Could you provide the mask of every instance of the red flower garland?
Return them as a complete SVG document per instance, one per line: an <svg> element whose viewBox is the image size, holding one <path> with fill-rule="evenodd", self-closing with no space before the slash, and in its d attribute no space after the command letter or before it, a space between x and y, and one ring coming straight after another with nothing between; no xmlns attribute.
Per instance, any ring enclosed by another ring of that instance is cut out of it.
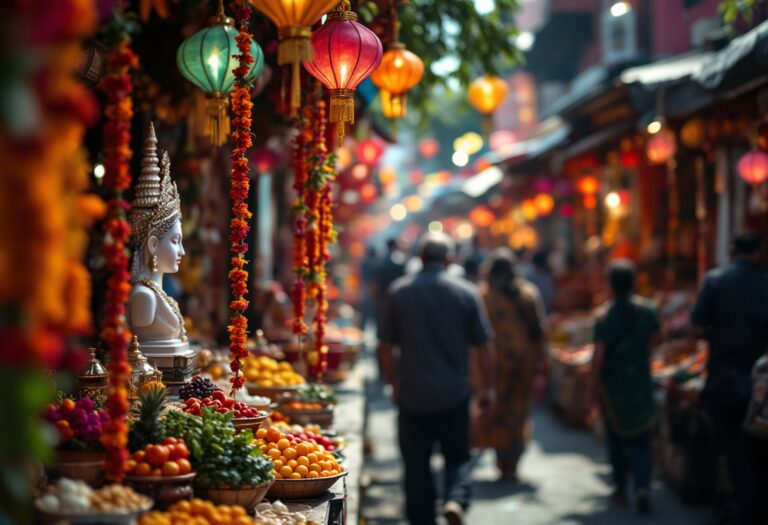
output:
<svg viewBox="0 0 768 525"><path fill-rule="evenodd" d="M298 202L295 208L294 229L294 267L296 278L292 294L294 313L293 333L300 337L308 332L304 320L305 304L308 296L314 303L314 345L308 359L310 379L320 380L327 369L328 350L324 340L327 320L327 282L326 263L330 261L329 243L335 240L332 221L332 198L330 184L336 177L334 156L328 154L325 140L326 134L326 106L320 95L316 94L310 97L299 122L299 131L294 140L293 158L295 182L294 187L298 196Z"/></svg>
<svg viewBox="0 0 768 525"><path fill-rule="evenodd" d="M242 368L242 361L248 354L246 346L248 323L245 313L249 306L249 302L246 298L248 291L248 272L244 269L247 263L245 256L248 250L247 235L250 229L249 220L252 216L247 203L250 188L249 173L249 163L246 155L248 150L252 145L251 132L252 122L251 117L252 107L250 87L245 79L255 61L250 52L252 35L247 31L252 10L246 1L235 1L233 7L240 33L236 38L239 53L233 56L239 60L239 66L234 69L235 87L231 97L231 106L234 117L232 121L233 131L231 135L233 146L231 156L232 164L230 194L233 204L229 240L231 244L230 249L233 255L231 259L231 269L229 273L230 287L233 298L229 305L231 312L229 329L230 339L230 368L234 375L230 380L232 384L232 394L244 385L244 377L241 372Z"/></svg>
<svg viewBox="0 0 768 525"><path fill-rule="evenodd" d="M133 114L131 70L138 67L138 58L131 49L129 41L124 40L108 52L106 59L106 74L100 86L106 97L105 113L107 120L103 130L104 148L105 185L115 193L108 203L109 218L106 223L106 240L103 248L108 274L105 314L101 335L109 350L109 389L107 399L107 410L111 419L104 429L101 441L107 453L105 469L108 480L120 482L125 473L129 456L127 445L128 428L126 421L129 405L127 388L130 380L131 368L127 361L127 350L131 337L125 318L127 300L131 289L127 246L130 234L130 226L125 215L131 205L123 199L123 192L130 187L131 177L129 164L132 154L130 147L130 131Z"/></svg>

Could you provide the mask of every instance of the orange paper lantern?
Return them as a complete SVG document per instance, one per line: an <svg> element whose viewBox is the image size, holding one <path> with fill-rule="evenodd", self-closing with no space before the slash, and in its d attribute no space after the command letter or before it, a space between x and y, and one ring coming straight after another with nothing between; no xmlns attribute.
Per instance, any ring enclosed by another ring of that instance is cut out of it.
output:
<svg viewBox="0 0 768 525"><path fill-rule="evenodd" d="M278 28L279 41L278 52L278 65L290 64L292 68L292 84L290 106L292 116L297 111L301 104L300 87L300 66L302 62L313 60L313 48L310 42L311 34L311 27L326 13L332 9L338 4L338 0L250 0L251 4L269 18Z"/></svg>
<svg viewBox="0 0 768 525"><path fill-rule="evenodd" d="M587 175L579 179L576 186L578 191L583 195L594 195L599 191L600 187L600 183L595 177Z"/></svg>
<svg viewBox="0 0 768 525"><path fill-rule="evenodd" d="M470 220L477 226L482 227L488 227L493 223L495 219L495 215L491 210L484 206L478 206L470 211L469 216Z"/></svg>
<svg viewBox="0 0 768 525"><path fill-rule="evenodd" d="M555 204L554 199L548 194L544 193L540 193L535 196L533 202L536 210L540 216L547 216L551 213L554 208Z"/></svg>
<svg viewBox="0 0 768 525"><path fill-rule="evenodd" d="M424 65L421 59L415 54L407 50L404 44L395 41L383 56L381 65L371 76L371 80L381 91L382 110L385 116L392 118L398 118L404 116L407 110L406 103L406 93L421 80L424 70Z"/></svg>
<svg viewBox="0 0 768 525"><path fill-rule="evenodd" d="M504 80L496 76L484 75L471 83L468 90L468 95L469 101L478 111L484 115L490 115L499 107L506 97L508 92L508 86Z"/></svg>

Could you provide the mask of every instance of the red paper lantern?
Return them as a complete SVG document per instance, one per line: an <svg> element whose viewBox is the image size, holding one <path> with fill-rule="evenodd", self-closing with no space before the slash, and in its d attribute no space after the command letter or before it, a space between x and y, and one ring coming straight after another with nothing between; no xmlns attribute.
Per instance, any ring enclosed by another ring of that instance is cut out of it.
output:
<svg viewBox="0 0 768 525"><path fill-rule="evenodd" d="M440 149L440 143L435 139L429 138L431 139L424 139L420 142L418 146L419 152L424 158L429 159L433 157L439 153Z"/></svg>
<svg viewBox="0 0 768 525"><path fill-rule="evenodd" d="M369 203L376 199L377 193L376 187L370 182L363 185L360 190L360 195L364 203Z"/></svg>
<svg viewBox="0 0 768 525"><path fill-rule="evenodd" d="M268 173L280 162L280 156L270 149L263 147L253 151L253 152L249 157L259 173Z"/></svg>
<svg viewBox="0 0 768 525"><path fill-rule="evenodd" d="M377 164L385 148L384 143L380 140L373 138L367 138L357 143L355 150L355 154L359 162L360 162L368 166L373 166Z"/></svg>
<svg viewBox="0 0 768 525"><path fill-rule="evenodd" d="M739 161L737 166L739 175L747 182L756 186L759 185L768 179L768 154L758 150L754 150L745 154Z"/></svg>
<svg viewBox="0 0 768 525"><path fill-rule="evenodd" d="M651 137L646 146L646 155L651 163L658 164L664 163L673 158L677 150L677 145L675 135L669 130L662 130Z"/></svg>
<svg viewBox="0 0 768 525"><path fill-rule="evenodd" d="M354 92L358 84L378 68L381 62L383 51L381 42L374 32L357 22L357 16L354 12L345 10L343 1L339 8L328 15L328 21L313 33L311 40L315 58L304 63L309 73L322 82L330 93L329 122L338 123L340 137L343 137L345 122L354 123Z"/></svg>
<svg viewBox="0 0 768 525"><path fill-rule="evenodd" d="M629 149L621 152L619 157L621 163L624 168L631 169L637 168L640 164L641 158L641 154L635 149Z"/></svg>

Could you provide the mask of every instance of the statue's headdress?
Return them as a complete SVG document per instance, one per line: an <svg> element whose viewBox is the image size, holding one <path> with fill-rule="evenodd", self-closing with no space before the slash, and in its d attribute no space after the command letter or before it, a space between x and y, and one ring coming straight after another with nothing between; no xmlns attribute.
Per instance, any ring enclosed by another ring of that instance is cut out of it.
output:
<svg viewBox="0 0 768 525"><path fill-rule="evenodd" d="M163 153L162 159L158 165L157 146L157 140L153 124L150 123L144 145L144 150L141 165L141 173L135 188L135 194L130 215L130 219L132 235L132 244L136 250L141 247L151 234L161 238L167 233L177 219L181 218L180 200L176 185L171 179L170 172L170 162L167 151Z"/></svg>

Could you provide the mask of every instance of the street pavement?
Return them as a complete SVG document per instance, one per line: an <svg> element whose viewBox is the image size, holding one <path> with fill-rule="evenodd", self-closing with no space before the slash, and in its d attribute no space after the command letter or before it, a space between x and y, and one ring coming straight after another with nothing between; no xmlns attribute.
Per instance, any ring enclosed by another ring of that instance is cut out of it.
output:
<svg viewBox="0 0 768 525"><path fill-rule="evenodd" d="M611 504L608 499L611 489L609 482L610 471L602 443L589 431L566 426L547 407L537 407L534 416L534 436L520 466L520 482L516 484L498 482L493 453L486 452L476 457L473 472L473 504L467 515L467 525L622 525L642 524L665 525L705 525L711 515L708 509L687 506L659 480L654 483L653 494L654 514L646 517L637 516L632 510ZM407 523L403 517L402 470L396 439L396 411L391 403L373 383L369 391L369 414L367 435L374 449L366 460L365 475L371 482L365 490L362 514L367 525L398 525ZM435 467L439 467L439 457L435 456Z"/></svg>

